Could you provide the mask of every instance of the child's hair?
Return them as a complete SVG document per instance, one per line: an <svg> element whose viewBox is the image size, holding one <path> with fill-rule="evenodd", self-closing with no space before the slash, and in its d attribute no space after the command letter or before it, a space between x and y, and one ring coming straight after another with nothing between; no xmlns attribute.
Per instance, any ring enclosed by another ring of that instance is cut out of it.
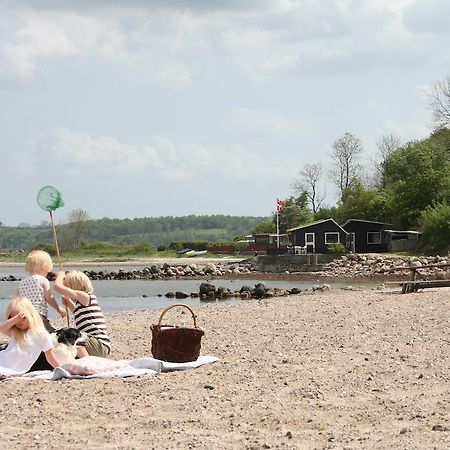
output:
<svg viewBox="0 0 450 450"><path fill-rule="evenodd" d="M28 330L23 330L13 326L10 330L13 338L15 339L19 346L25 346L31 344L26 334L29 330L39 335L47 333L41 317L36 309L26 297L16 297L8 304L5 315L7 320L9 319L18 313L24 313L29 322L29 326Z"/></svg>
<svg viewBox="0 0 450 450"><path fill-rule="evenodd" d="M94 291L91 281L87 275L80 271L74 270L67 273L64 279L64 284L65 286L75 290L83 291L89 294L93 293Z"/></svg>
<svg viewBox="0 0 450 450"><path fill-rule="evenodd" d="M47 273L51 271L53 267L53 263L51 258L49 254L42 250L32 250L28 255L26 259L25 266L25 270L30 273L34 273L40 271L46 271Z"/></svg>

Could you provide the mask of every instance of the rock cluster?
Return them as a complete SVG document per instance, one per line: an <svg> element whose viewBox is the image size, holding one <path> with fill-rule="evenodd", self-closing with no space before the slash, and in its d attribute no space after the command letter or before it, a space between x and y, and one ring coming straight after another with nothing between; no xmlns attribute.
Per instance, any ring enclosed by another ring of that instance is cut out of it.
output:
<svg viewBox="0 0 450 450"><path fill-rule="evenodd" d="M199 287L199 292L188 293L179 291L166 293L164 297L182 299L189 297L194 298L200 298L200 300L206 302L210 301L223 300L228 298L255 299L261 299L275 297L281 297L299 294L303 292L327 291L331 289L329 285L325 284L316 285L304 290L297 288L286 289L269 287L264 283L260 282L254 285L254 287L247 286L243 286L238 290L231 290L225 287L217 287L213 284L209 282L204 282Z"/></svg>
<svg viewBox="0 0 450 450"><path fill-rule="evenodd" d="M401 256L374 254L348 254L323 266L321 274L326 277L351 278L390 277L405 277L409 275L409 269L413 267L421 268L420 273L430 279L450 279L450 266L436 267L422 267L430 265L441 265L450 264L450 257L445 257L435 256L433 257Z"/></svg>
<svg viewBox="0 0 450 450"><path fill-rule="evenodd" d="M144 268L140 270L127 270L121 269L117 271L99 271L89 270L84 272L93 280L126 280L143 279L152 280L176 278L190 278L213 277L218 277L226 275L239 274L246 274L254 271L250 263L236 263L231 265L218 263L209 263L205 265L192 264L186 265L177 265L165 263L161 265L155 264Z"/></svg>

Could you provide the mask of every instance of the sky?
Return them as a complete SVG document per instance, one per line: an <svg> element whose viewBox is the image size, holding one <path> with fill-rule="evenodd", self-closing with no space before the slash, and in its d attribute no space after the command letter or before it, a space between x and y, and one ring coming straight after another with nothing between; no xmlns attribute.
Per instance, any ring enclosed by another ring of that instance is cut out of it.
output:
<svg viewBox="0 0 450 450"><path fill-rule="evenodd" d="M0 0L0 94L1 224L10 226L37 225L49 219L48 213L39 208L35 199L40 188L49 184L60 189L66 205L54 212L57 222L63 222L71 211L81 208L93 219L201 215L269 216L275 211L276 201L296 194L292 187L304 165L320 162L324 165L323 191L327 193L325 204L332 207L336 200L328 173L333 142L349 131L361 140L364 148L362 162L368 164L377 152L376 142L383 135L394 134L404 141L427 138L433 129L427 91L432 83L450 74L450 2L446 0L85 0Z"/></svg>

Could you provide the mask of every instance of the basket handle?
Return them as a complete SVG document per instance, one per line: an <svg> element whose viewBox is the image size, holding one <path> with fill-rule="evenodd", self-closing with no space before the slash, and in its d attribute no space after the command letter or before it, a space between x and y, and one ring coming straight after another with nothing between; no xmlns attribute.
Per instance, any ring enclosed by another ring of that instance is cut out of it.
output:
<svg viewBox="0 0 450 450"><path fill-rule="evenodd" d="M171 309L175 307L184 307L188 309L191 312L193 320L194 326L196 328L198 328L196 322L196 316L194 312L188 305L184 304L174 304L165 308L162 312L159 319L158 325L161 325L162 319L165 314Z"/></svg>

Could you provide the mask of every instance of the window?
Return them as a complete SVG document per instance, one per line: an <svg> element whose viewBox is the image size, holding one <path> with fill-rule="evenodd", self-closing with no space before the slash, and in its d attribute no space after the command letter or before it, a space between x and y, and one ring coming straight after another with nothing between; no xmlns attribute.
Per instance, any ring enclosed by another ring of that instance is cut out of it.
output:
<svg viewBox="0 0 450 450"><path fill-rule="evenodd" d="M339 233L337 232L327 232L329 233L325 233L325 244L332 244L339 243L340 241Z"/></svg>
<svg viewBox="0 0 450 450"><path fill-rule="evenodd" d="M370 244L381 244L381 232L368 232L367 235L367 243Z"/></svg>

